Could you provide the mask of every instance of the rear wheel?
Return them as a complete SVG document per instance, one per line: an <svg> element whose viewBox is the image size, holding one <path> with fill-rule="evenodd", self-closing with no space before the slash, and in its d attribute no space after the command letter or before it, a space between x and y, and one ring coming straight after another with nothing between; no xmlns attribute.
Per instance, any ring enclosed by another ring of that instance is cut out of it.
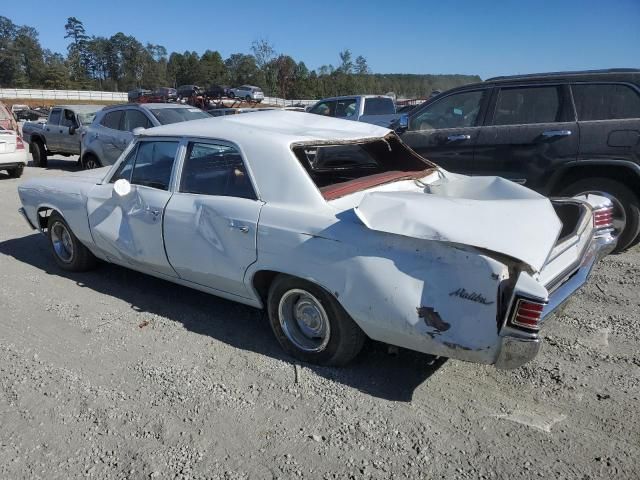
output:
<svg viewBox="0 0 640 480"><path fill-rule="evenodd" d="M640 199L628 186L614 179L602 178L587 178L579 180L563 189L560 193L567 196L572 196L584 194L593 194L603 196L610 199L614 208L613 219L614 227L618 236L618 242L614 252L620 252L631 246L640 233Z"/></svg>
<svg viewBox="0 0 640 480"><path fill-rule="evenodd" d="M85 271L95 267L97 260L95 256L77 239L62 216L54 212L49 216L48 223L48 235L54 258L56 262L62 269L70 271Z"/></svg>
<svg viewBox="0 0 640 480"><path fill-rule="evenodd" d="M32 155L34 166L39 167L45 168L47 165L47 155L46 150L44 145L41 141L37 140L31 143L30 147Z"/></svg>
<svg viewBox="0 0 640 480"><path fill-rule="evenodd" d="M338 366L347 364L360 352L366 338L365 334L349 316L336 299L320 287L310 282L297 278L284 275L276 277L269 291L268 302L268 312L271 326L278 341L286 352L303 361L316 364Z"/></svg>
<svg viewBox="0 0 640 480"><path fill-rule="evenodd" d="M248 94L245 98L246 102L251 102L252 99L251 98Z"/></svg>
<svg viewBox="0 0 640 480"><path fill-rule="evenodd" d="M22 176L24 169L24 165L21 165L7 170L10 177L14 178L18 178Z"/></svg>

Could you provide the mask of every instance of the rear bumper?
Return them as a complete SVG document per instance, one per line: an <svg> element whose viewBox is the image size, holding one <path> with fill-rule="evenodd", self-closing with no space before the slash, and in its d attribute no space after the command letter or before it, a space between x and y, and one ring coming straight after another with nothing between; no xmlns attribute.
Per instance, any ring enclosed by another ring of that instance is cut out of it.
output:
<svg viewBox="0 0 640 480"><path fill-rule="evenodd" d="M586 250L578 267L561 283L550 293L549 300L542 313L542 322L546 321L549 317L560 309L569 299L573 294L585 284L595 264L615 248L618 239L609 232L595 235ZM517 368L532 360L540 350L541 340L538 335L523 337L512 335L503 335L501 339L501 345L498 357L495 363L495 368L506 369Z"/></svg>

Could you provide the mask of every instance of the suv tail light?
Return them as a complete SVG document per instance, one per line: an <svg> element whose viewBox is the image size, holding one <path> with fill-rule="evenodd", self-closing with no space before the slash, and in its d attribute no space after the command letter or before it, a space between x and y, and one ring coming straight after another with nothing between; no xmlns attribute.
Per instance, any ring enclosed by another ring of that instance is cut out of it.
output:
<svg viewBox="0 0 640 480"><path fill-rule="evenodd" d="M524 299L518 299L511 318L511 323L515 326L531 330L539 330L542 314L545 304Z"/></svg>
<svg viewBox="0 0 640 480"><path fill-rule="evenodd" d="M608 206L594 210L593 215L593 219L594 227L597 229L613 228L613 206Z"/></svg>
<svg viewBox="0 0 640 480"><path fill-rule="evenodd" d="M17 135L16 140L16 148L17 150L21 150L25 149L24 143L21 137Z"/></svg>

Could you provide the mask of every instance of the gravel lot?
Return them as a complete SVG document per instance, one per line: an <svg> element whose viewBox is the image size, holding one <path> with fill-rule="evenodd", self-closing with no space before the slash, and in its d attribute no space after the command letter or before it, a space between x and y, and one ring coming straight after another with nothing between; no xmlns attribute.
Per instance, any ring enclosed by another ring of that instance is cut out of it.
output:
<svg viewBox="0 0 640 480"><path fill-rule="evenodd" d="M506 371L455 361L437 361L409 351L389 352L385 345L371 343L353 365L343 370L296 364L282 353L260 311L107 264L90 273L67 274L56 267L44 237L31 231L17 212L19 205L16 189L19 182L0 173L0 392L0 479L30 478L196 478L201 479L324 478L523 478L640 478L640 317L640 249L609 257L595 270L590 283L544 331L546 342L539 359L516 371ZM48 170L27 168L24 177L54 175L77 169L74 161L52 159Z"/></svg>

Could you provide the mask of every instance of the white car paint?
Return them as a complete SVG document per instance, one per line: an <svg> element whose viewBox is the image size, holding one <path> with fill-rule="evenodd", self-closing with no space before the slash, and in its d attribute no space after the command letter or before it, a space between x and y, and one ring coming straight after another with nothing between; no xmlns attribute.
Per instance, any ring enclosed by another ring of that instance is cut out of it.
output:
<svg viewBox="0 0 640 480"><path fill-rule="evenodd" d="M517 330L507 319L519 295L548 305L545 318L583 284L595 262L615 245L615 238L592 227L592 210L604 206L605 199L570 200L582 214L574 229L557 242L560 222L550 201L520 186L495 178L470 178L425 165L424 176L417 180L399 180L358 191L327 201L291 149L298 145L335 145L384 141L394 140L392 131L372 125L292 112L270 111L259 114L212 118L157 127L141 132L136 141L174 139L180 142L168 191L133 184L129 195L117 195L109 179L134 146L130 145L115 166L61 177L32 179L20 185L19 192L26 218L35 227L41 226L40 217L47 209L59 211L80 241L99 258L259 308L264 307L264 298L254 280L264 272L280 272L313 282L331 294L370 338L422 352L508 368L518 366L534 357L541 343L537 332ZM232 145L240 152L258 198L253 199L180 193L178 187L187 143L192 140Z"/></svg>
<svg viewBox="0 0 640 480"><path fill-rule="evenodd" d="M19 138L16 132L11 130L7 130L0 127L0 170L7 168L13 168L19 165L26 166L28 162L26 149L24 143Z"/></svg>

